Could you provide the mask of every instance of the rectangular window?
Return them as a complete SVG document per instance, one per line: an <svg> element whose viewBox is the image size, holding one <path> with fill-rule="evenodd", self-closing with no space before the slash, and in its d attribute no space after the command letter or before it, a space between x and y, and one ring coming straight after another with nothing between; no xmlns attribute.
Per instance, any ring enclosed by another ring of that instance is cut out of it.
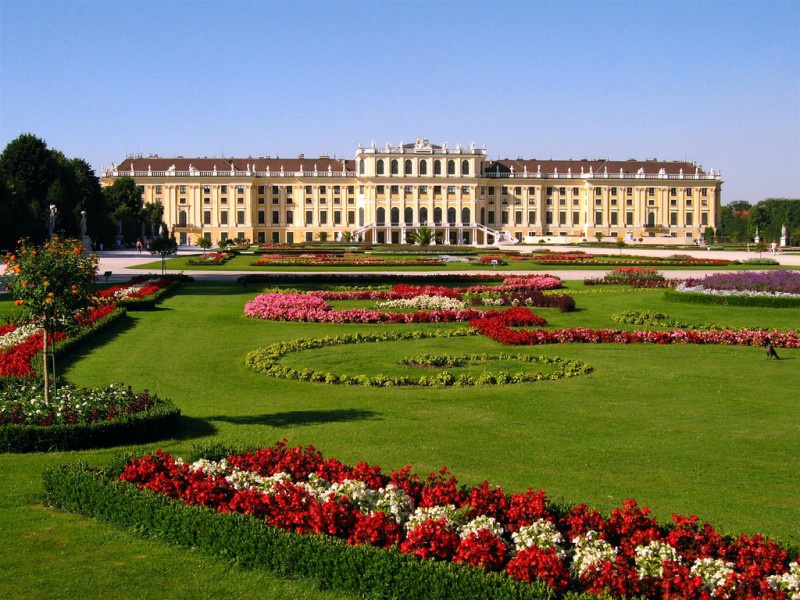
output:
<svg viewBox="0 0 800 600"><path fill-rule="evenodd" d="M686 201L686 206L692 206L692 199L687 198Z"/></svg>
<svg viewBox="0 0 800 600"><path fill-rule="evenodd" d="M655 194L655 189L652 187L651 187L647 189L647 192L649 196L654 196Z"/></svg>
<svg viewBox="0 0 800 600"><path fill-rule="evenodd" d="M441 195L441 187L440 185L436 185L434 186L433 187L433 192L434 196Z"/></svg>
<svg viewBox="0 0 800 600"><path fill-rule="evenodd" d="M447 193L450 194L455 194L456 188L456 186L447 186Z"/></svg>
<svg viewBox="0 0 800 600"><path fill-rule="evenodd" d="M319 187L319 194L322 195L326 194L326 185L325 187L324 185Z"/></svg>
<svg viewBox="0 0 800 600"><path fill-rule="evenodd" d="M409 185L405 185L404 188L404 193L407 195L409 195L413 194L413 186Z"/></svg>
<svg viewBox="0 0 800 600"><path fill-rule="evenodd" d="M353 186L348 186L347 189L347 193L352 195L353 194L355 193L355 187Z"/></svg>
<svg viewBox="0 0 800 600"><path fill-rule="evenodd" d="M521 211L515 211L515 225L522 225L523 212Z"/></svg>
<svg viewBox="0 0 800 600"><path fill-rule="evenodd" d="M227 204L228 200L227 201L227 197L222 197L220 200L221 204Z"/></svg>
<svg viewBox="0 0 800 600"><path fill-rule="evenodd" d="M272 224L274 225L278 225L279 223L279 217L280 211L276 210L272 210Z"/></svg>
<svg viewBox="0 0 800 600"><path fill-rule="evenodd" d="M305 224L308 225L312 224L313 218L313 211L308 210L310 211L305 211Z"/></svg>
<svg viewBox="0 0 800 600"><path fill-rule="evenodd" d="M348 211L347 214L347 224L350 225L354 225L355 223L355 211Z"/></svg>
<svg viewBox="0 0 800 600"><path fill-rule="evenodd" d="M319 214L319 225L323 225L327 224L327 212L326 210L322 210Z"/></svg>
<svg viewBox="0 0 800 600"><path fill-rule="evenodd" d="M548 195L552 195L553 191L553 188L551 187L547 187L546 190L546 194Z"/></svg>
<svg viewBox="0 0 800 600"><path fill-rule="evenodd" d="M618 225L618 213L616 212L611 212L610 215L610 223L613 227L614 226Z"/></svg>
<svg viewBox="0 0 800 600"><path fill-rule="evenodd" d="M493 210L487 213L488 215L488 224L492 225L495 224L495 214Z"/></svg>
<svg viewBox="0 0 800 600"><path fill-rule="evenodd" d="M161 194L162 192L162 186L160 185L156 185L155 188L155 193L157 194Z"/></svg>
<svg viewBox="0 0 800 600"><path fill-rule="evenodd" d="M259 185L258 188L258 194L262 195L265 194L265 186L263 185Z"/></svg>
<svg viewBox="0 0 800 600"><path fill-rule="evenodd" d="M536 221L536 211L528 211L528 224L534 224Z"/></svg>
<svg viewBox="0 0 800 600"><path fill-rule="evenodd" d="M286 214L286 224L289 225L293 224L293 211L287 211Z"/></svg>
<svg viewBox="0 0 800 600"><path fill-rule="evenodd" d="M272 194L277 194L279 193L279 189L277 185L273 185L271 186Z"/></svg>
<svg viewBox="0 0 800 600"><path fill-rule="evenodd" d="M381 196L385 195L385 186L383 185L377 185L376 188L376 194L377 196Z"/></svg>
<svg viewBox="0 0 800 600"><path fill-rule="evenodd" d="M178 187L180 195L181 194L185 194L186 192L186 186L184 185L179 185Z"/></svg>
<svg viewBox="0 0 800 600"><path fill-rule="evenodd" d="M610 187L610 194L613 196L617 194L617 189L616 187L612 187L611 189Z"/></svg>
<svg viewBox="0 0 800 600"><path fill-rule="evenodd" d="M686 221L686 226L693 226L693 214L691 213L686 213L685 217Z"/></svg>
<svg viewBox="0 0 800 600"><path fill-rule="evenodd" d="M572 195L579 195L579 188L577 187L573 187L572 190Z"/></svg>
<svg viewBox="0 0 800 600"><path fill-rule="evenodd" d="M210 194L211 190L211 186L209 185L204 185L203 188L203 193L206 194Z"/></svg>
<svg viewBox="0 0 800 600"><path fill-rule="evenodd" d="M244 198L242 197L238 197L237 200L237 204L244 204Z"/></svg>
<svg viewBox="0 0 800 600"><path fill-rule="evenodd" d="M701 196L703 197L707 197L708 193L708 192L707 188L702 188L701 191Z"/></svg>
<svg viewBox="0 0 800 600"><path fill-rule="evenodd" d="M258 204L261 205L265 204L265 199L263 197L259 197L258 200Z"/></svg>
<svg viewBox="0 0 800 600"><path fill-rule="evenodd" d="M565 195L566 193L566 188L564 187L560 187L559 190L559 194L561 195Z"/></svg>
<svg viewBox="0 0 800 600"><path fill-rule="evenodd" d="M535 187L529 187L528 190L528 194L531 195L535 195L536 189Z"/></svg>
<svg viewBox="0 0 800 600"><path fill-rule="evenodd" d="M309 195L312 194L312 186L310 185L306 185L305 188L305 193Z"/></svg>
<svg viewBox="0 0 800 600"><path fill-rule="evenodd" d="M597 198L595 202L596 206L601 206L602 204L602 200L601 198Z"/></svg>
<svg viewBox="0 0 800 600"><path fill-rule="evenodd" d="M501 191L502 195L506 195L508 194L508 190L507 186L502 186Z"/></svg>
<svg viewBox="0 0 800 600"><path fill-rule="evenodd" d="M245 211L237 211L237 225L243 225L245 221Z"/></svg>
<svg viewBox="0 0 800 600"><path fill-rule="evenodd" d="M553 213L549 211L547 211L546 214L546 221L545 221L547 225L552 225L553 223Z"/></svg>
<svg viewBox="0 0 800 600"><path fill-rule="evenodd" d="M390 194L393 195L397 195L399 192L399 185L391 185L390 188Z"/></svg>
<svg viewBox="0 0 800 600"><path fill-rule="evenodd" d="M489 186L488 189L488 194L490 195L494 195L495 191L495 190L494 186Z"/></svg>
<svg viewBox="0 0 800 600"><path fill-rule="evenodd" d="M670 215L670 226L677 226L678 224L678 213L676 212L671 212Z"/></svg>
<svg viewBox="0 0 800 600"><path fill-rule="evenodd" d="M228 223L228 213L224 210L220 215L220 224L223 225L227 225Z"/></svg>
<svg viewBox="0 0 800 600"><path fill-rule="evenodd" d="M244 193L244 186L242 185L237 185L236 188L237 193L242 194Z"/></svg>
<svg viewBox="0 0 800 600"><path fill-rule="evenodd" d="M626 226L633 226L633 217L634 213L630 211L629 211L627 212L626 213Z"/></svg>
<svg viewBox="0 0 800 600"><path fill-rule="evenodd" d="M221 185L220 188L220 193L225 194L227 194L227 185Z"/></svg>
<svg viewBox="0 0 800 600"><path fill-rule="evenodd" d="M677 188L670 188L670 196L676 196L677 194Z"/></svg>
<svg viewBox="0 0 800 600"><path fill-rule="evenodd" d="M559 214L559 225L561 226L565 226L567 221L567 215L566 211L560 211Z"/></svg>
<svg viewBox="0 0 800 600"><path fill-rule="evenodd" d="M334 195L336 195L340 194L340 187L339 185L335 185L334 187L333 185L333 191Z"/></svg>
<svg viewBox="0 0 800 600"><path fill-rule="evenodd" d="M505 225L508 224L508 211L505 211L505 210L501 212L501 223Z"/></svg>
<svg viewBox="0 0 800 600"><path fill-rule="evenodd" d="M424 185L420 186L419 187L419 194L422 195L427 195L428 191L428 186Z"/></svg>
<svg viewBox="0 0 800 600"><path fill-rule="evenodd" d="M205 210L207 211L203 211L203 224L206 225L211 225L211 211L209 210Z"/></svg>
<svg viewBox="0 0 800 600"><path fill-rule="evenodd" d="M704 226L708 226L709 223L708 218L708 213L706 212L702 212L701 215L701 225Z"/></svg>
<svg viewBox="0 0 800 600"><path fill-rule="evenodd" d="M292 193L292 186L286 186L286 193L287 195L291 195Z"/></svg>
<svg viewBox="0 0 800 600"><path fill-rule="evenodd" d="M626 195L632 195L632 187L627 187L626 190Z"/></svg>
<svg viewBox="0 0 800 600"><path fill-rule="evenodd" d="M339 210L333 212L333 221L334 225L340 225L341 223L341 211L337 211Z"/></svg>
<svg viewBox="0 0 800 600"><path fill-rule="evenodd" d="M602 225L603 221L603 215L602 211L596 211L595 218L595 225Z"/></svg>
<svg viewBox="0 0 800 600"><path fill-rule="evenodd" d="M572 225L576 226L580 224L580 213L578 212L572 212Z"/></svg>
<svg viewBox="0 0 800 600"><path fill-rule="evenodd" d="M465 196L469 195L469 186L461 186L461 192L462 196Z"/></svg>
<svg viewBox="0 0 800 600"><path fill-rule="evenodd" d="M204 204L210 204L211 202L210 198L204 198L203 201Z"/></svg>
<svg viewBox="0 0 800 600"><path fill-rule="evenodd" d="M692 188L686 188L686 195L688 196L692 196Z"/></svg>

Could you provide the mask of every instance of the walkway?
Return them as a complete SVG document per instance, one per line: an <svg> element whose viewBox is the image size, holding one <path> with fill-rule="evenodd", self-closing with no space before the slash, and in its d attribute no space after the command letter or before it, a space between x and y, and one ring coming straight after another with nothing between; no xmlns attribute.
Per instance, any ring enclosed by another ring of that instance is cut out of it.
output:
<svg viewBox="0 0 800 600"><path fill-rule="evenodd" d="M126 249L100 252L99 274L112 271L111 281L122 281L136 275L144 274L149 271L133 268L136 266L161 260L149 254ZM675 254L685 254L698 258L706 258L740 260L759 257L757 253L742 251L721 251L654 249L643 247L625 248L621 254L645 256L667 256ZM543 269L534 271L498 271L505 274L554 274L566 280L581 280L588 277L600 277L604 271L592 270L575 270ZM188 270L184 273L197 279L210 280L226 280L255 273L251 271L197 270ZM616 254L617 249L561 246L548 246L551 251L558 252L579 251L598 254ZM668 270L668 276L672 278L702 277L720 270L710 268L701 270ZM789 267L800 267L800 254L779 254L774 258L782 265ZM179 247L178 256L200 253L199 249L192 247ZM516 246L512 249L525 253L541 250L542 246ZM397 273L397 271L386 271L366 270L364 271L348 271L349 274L376 274ZM490 269L476 270L469 269L468 274L495 274L499 272ZM268 271L273 274L298 274L298 271ZM453 271L424 271L430 274L453 274ZM765 252L761 255L765 258L770 257L770 252ZM441 253L446 254L447 250L444 246ZM148 272L160 272L159 268ZM177 273L181 271L168 271L168 273Z"/></svg>

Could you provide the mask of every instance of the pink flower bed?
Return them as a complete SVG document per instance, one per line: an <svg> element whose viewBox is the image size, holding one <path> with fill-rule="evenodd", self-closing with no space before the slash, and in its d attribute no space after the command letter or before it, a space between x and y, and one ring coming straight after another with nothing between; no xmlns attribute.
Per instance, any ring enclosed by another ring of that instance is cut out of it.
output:
<svg viewBox="0 0 800 600"><path fill-rule="evenodd" d="M203 460L190 464L161 452L128 462L119 479L186 503L206 506L217 512L239 512L264 520L271 526L301 534L322 534L345 539L348 544L393 547L424 560L451 561L499 572L521 581L543 580L560 593L567 590L662 599L759 598L788 599L800 565L791 561L787 550L760 535L724 537L707 523L700 524L696 516L673 515L672 524L662 526L649 511L630 498L606 517L582 503L569 511L550 504L543 490L509 494L485 481L477 486L463 487L445 467L423 480L408 466L387 476L378 466L360 462L352 468L333 458L326 459L313 446L288 448L284 440L269 448L229 456L218 462Z"/></svg>
<svg viewBox="0 0 800 600"><path fill-rule="evenodd" d="M400 284L394 286L391 291L339 292L314 291L307 293L273 293L260 295L245 305L244 313L248 316L264 319L291 321L347 323L410 323L466 321L491 317L499 314L496 310L482 311L475 309L419 311L409 313L385 312L367 309L356 309L335 311L325 300L383 300L408 299L423 296L441 296L460 299L463 293L473 293L487 291L503 292L529 290L555 289L563 285L559 277L543 276L506 277L500 286L474 286L466 288L453 288L429 285L419 286Z"/></svg>

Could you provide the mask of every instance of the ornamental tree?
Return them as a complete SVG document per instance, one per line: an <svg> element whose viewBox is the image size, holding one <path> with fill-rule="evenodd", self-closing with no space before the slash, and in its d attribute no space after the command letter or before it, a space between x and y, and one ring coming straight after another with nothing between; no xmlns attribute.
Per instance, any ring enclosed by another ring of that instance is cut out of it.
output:
<svg viewBox="0 0 800 600"><path fill-rule="evenodd" d="M48 345L56 332L67 331L78 326L76 317L89 309L93 293L93 285L98 266L98 260L95 254L84 255L81 240L53 238L42 246L32 245L26 240L20 240L17 253L7 253L4 258L6 285L19 309L20 322L34 324L43 330L43 371L45 404L49 401Z"/></svg>
<svg viewBox="0 0 800 600"><path fill-rule="evenodd" d="M166 275L166 257L177 253L177 243L174 237L170 237L165 229L160 237L153 239L150 243L150 253L156 255L160 255L162 262L162 275Z"/></svg>

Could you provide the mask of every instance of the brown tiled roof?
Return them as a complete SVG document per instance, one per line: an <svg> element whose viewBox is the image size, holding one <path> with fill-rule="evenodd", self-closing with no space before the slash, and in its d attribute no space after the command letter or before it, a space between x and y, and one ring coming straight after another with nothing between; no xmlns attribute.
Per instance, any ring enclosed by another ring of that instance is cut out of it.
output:
<svg viewBox="0 0 800 600"><path fill-rule="evenodd" d="M247 170L248 165L258 171L266 171L268 165L271 172L279 172L282 166L285 171L297 171L301 170L312 171L316 168L320 172L327 172L329 165L332 171L341 172L344 168L348 171L353 171L355 167L355 160L327 158L329 157L317 158L312 157L288 159L272 158L195 158L175 157L171 158L155 157L127 158L116 167L118 171L130 171L132 163L135 171L168 171L173 165L176 171L188 171L190 167L202 171L213 171L215 167L218 172L230 172L232 164L235 172L242 173Z"/></svg>
<svg viewBox="0 0 800 600"><path fill-rule="evenodd" d="M663 168L667 175L679 175L682 171L684 175L694 174L696 169L699 174L705 174L704 170L691 163L683 161L634 160L616 161L603 159L589 160L527 160L520 159L514 160L504 159L485 162L485 171L489 173L498 172L510 172L512 166L515 173L523 173L527 167L527 173L535 173L539 170L544 173L552 173L556 171L560 174L565 174L571 171L571 175L580 175L582 168L585 175L591 170L595 174L602 173L607 169L609 175L619 174L621 169L623 173L634 174L643 169L646 174L652 174L659 173Z"/></svg>

